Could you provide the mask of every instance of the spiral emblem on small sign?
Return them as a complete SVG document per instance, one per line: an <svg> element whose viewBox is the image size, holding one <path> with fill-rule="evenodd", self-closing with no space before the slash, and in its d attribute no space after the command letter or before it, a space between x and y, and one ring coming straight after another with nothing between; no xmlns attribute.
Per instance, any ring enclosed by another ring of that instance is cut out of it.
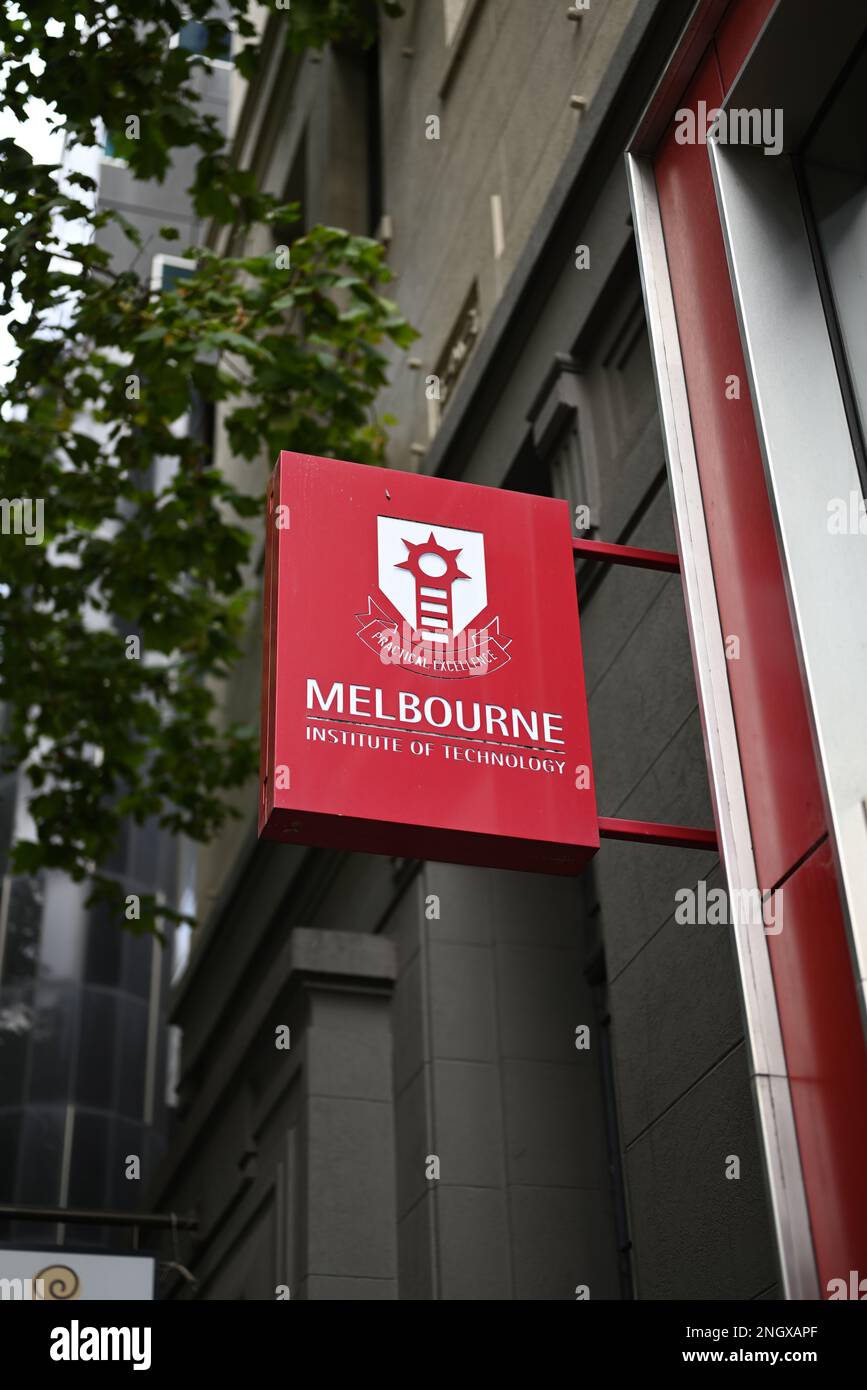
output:
<svg viewBox="0 0 867 1390"><path fill-rule="evenodd" d="M34 1279L34 1300L39 1297L38 1291L41 1285L42 1291L41 1298L46 1301L74 1300L80 1298L80 1281L78 1275L70 1268L60 1264L46 1267L37 1273Z"/></svg>

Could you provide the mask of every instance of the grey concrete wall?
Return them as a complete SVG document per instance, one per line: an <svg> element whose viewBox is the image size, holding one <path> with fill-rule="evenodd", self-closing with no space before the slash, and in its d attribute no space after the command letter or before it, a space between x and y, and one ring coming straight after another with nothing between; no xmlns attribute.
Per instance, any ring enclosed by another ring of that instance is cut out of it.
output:
<svg viewBox="0 0 867 1390"><path fill-rule="evenodd" d="M383 398L383 407L398 418L389 457L394 467L415 467L409 444L429 441L424 376L433 372L473 282L478 282L482 324L490 319L584 117L569 101L574 94L592 102L626 24L636 7L636 0L611 0L591 5L579 25L566 19L567 4L540 4L538 0L471 0L472 25L456 34L453 53L446 45L443 0L409 0L404 18L382 28L383 125L388 134L385 156L385 202L395 231L388 259L399 277L400 307L422 335L409 354L395 355L393 385ZM501 257L495 256L490 197L502 199L504 247ZM428 117L440 120L440 138L427 139ZM423 371L409 370L408 357L421 358Z"/></svg>
<svg viewBox="0 0 867 1390"><path fill-rule="evenodd" d="M166 1290L171 1296L216 1299L388 1299L396 1297L396 1227L394 1207L394 1144L389 1003L394 977L394 950L388 941L367 935L295 929L260 977L250 1007L219 1018L200 1062L195 1097L188 1105L155 1192L175 1210L195 1211L200 1223L195 1253L180 1252L195 1267L196 1287L175 1276Z"/></svg>
<svg viewBox="0 0 867 1390"><path fill-rule="evenodd" d="M394 1005L394 1077L401 1299L569 1299L582 1284L597 1298L618 1297L616 1245L596 1035L589 1050L575 1050L576 1027L586 1023L595 1035L594 1004L584 975L576 883L521 874L428 863L387 923L397 946L399 969ZM438 1181L426 1176L431 1155L440 1161Z"/></svg>

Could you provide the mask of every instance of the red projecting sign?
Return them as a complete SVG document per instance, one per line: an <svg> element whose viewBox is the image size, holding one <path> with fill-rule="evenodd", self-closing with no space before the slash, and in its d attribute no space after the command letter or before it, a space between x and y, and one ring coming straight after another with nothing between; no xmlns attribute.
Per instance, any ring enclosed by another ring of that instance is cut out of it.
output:
<svg viewBox="0 0 867 1390"><path fill-rule="evenodd" d="M568 507L567 502L287 452L281 454L269 488L265 592L260 835L278 841L480 865L576 873L599 846Z"/></svg>

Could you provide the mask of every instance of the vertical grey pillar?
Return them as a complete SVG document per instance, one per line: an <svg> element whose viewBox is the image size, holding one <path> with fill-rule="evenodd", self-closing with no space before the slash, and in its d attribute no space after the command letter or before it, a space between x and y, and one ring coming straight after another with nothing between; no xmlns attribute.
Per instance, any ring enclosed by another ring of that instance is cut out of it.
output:
<svg viewBox="0 0 867 1390"><path fill-rule="evenodd" d="M592 1298L618 1298L617 1249L600 1069L600 1042L590 988L584 974L582 899L575 880L428 863L411 885L387 927L398 948L399 976L394 1005L395 1112L397 1132L400 1298L422 1300L571 1300L584 1285ZM589 1025L589 1049L576 1049L576 1028Z"/></svg>
<svg viewBox="0 0 867 1390"><path fill-rule="evenodd" d="M395 1298L397 1294L394 1146L390 998L395 972L393 944L379 937L354 933L295 929L291 938L290 1017L293 1021L292 1049L299 1048L301 1094L294 1148L297 1164L290 1197L289 1230L290 1259L295 1271L292 1298L354 1300Z"/></svg>

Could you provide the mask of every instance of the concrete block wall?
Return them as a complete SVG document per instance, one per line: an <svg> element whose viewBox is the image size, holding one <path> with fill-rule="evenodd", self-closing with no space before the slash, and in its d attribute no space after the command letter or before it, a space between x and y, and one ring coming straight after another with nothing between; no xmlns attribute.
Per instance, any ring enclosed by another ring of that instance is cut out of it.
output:
<svg viewBox="0 0 867 1390"><path fill-rule="evenodd" d="M171 1257L194 1265L195 1287L178 1277L169 1282L169 1296L213 1299L388 1300L397 1296L393 1105L390 1000L395 970L393 946L386 939L358 933L324 932L296 928L271 963L251 1008L233 1011L230 1025L212 1026L194 1087L167 1160L152 1185L154 1202L175 1211L195 1213L199 1224L194 1242L185 1236ZM214 994L201 990L188 1000L187 1013L192 1016L218 1003ZM231 993L231 976L223 974L221 989Z"/></svg>
<svg viewBox="0 0 867 1390"><path fill-rule="evenodd" d="M588 1285L592 1297L618 1297L615 1228L594 1005L583 968L579 885L571 881L429 863L404 897L385 928L397 947L398 969L393 1018L400 1298L414 1299L572 1299L577 1285ZM590 1025L591 1049L576 1050L576 1027ZM439 1159L439 1179L428 1177L431 1156Z"/></svg>
<svg viewBox="0 0 867 1390"><path fill-rule="evenodd" d="M390 453L393 467L415 467L409 444L428 440L424 376L433 372L473 282L478 282L482 324L490 319L578 129L583 115L569 104L574 94L591 102L637 0L607 0L591 4L579 25L566 19L567 4L541 4L539 0L470 0L465 12L470 21L455 35L456 55L446 46L445 0L409 0L404 18L382 26L381 53L385 204L395 232L388 259L398 278L395 291L404 313L422 335L409 354L394 354L394 384L383 395L381 407L397 416ZM491 204L493 194L501 198L505 244L501 257L495 257ZM440 121L439 140L426 138L431 115ZM423 372L407 369L408 355L423 359Z"/></svg>
<svg viewBox="0 0 867 1390"><path fill-rule="evenodd" d="M605 842L588 875L588 891L595 900L606 961L616 1084L633 1247L634 1288L639 1298L756 1297L775 1289L776 1277L748 1076L730 930L724 926L682 924L675 920L676 892L703 881L724 887L717 855L709 852ZM591 592L581 604L583 644L599 813L612 816L705 826L713 824L696 693L679 576L613 567L584 567L578 581ZM603 536L650 549L674 550L675 539L643 321L633 336L625 331L633 321L628 279L612 307L608 326L588 353L583 379L598 427ZM727 1160L734 1155L741 1161L739 1180L726 1177Z"/></svg>

